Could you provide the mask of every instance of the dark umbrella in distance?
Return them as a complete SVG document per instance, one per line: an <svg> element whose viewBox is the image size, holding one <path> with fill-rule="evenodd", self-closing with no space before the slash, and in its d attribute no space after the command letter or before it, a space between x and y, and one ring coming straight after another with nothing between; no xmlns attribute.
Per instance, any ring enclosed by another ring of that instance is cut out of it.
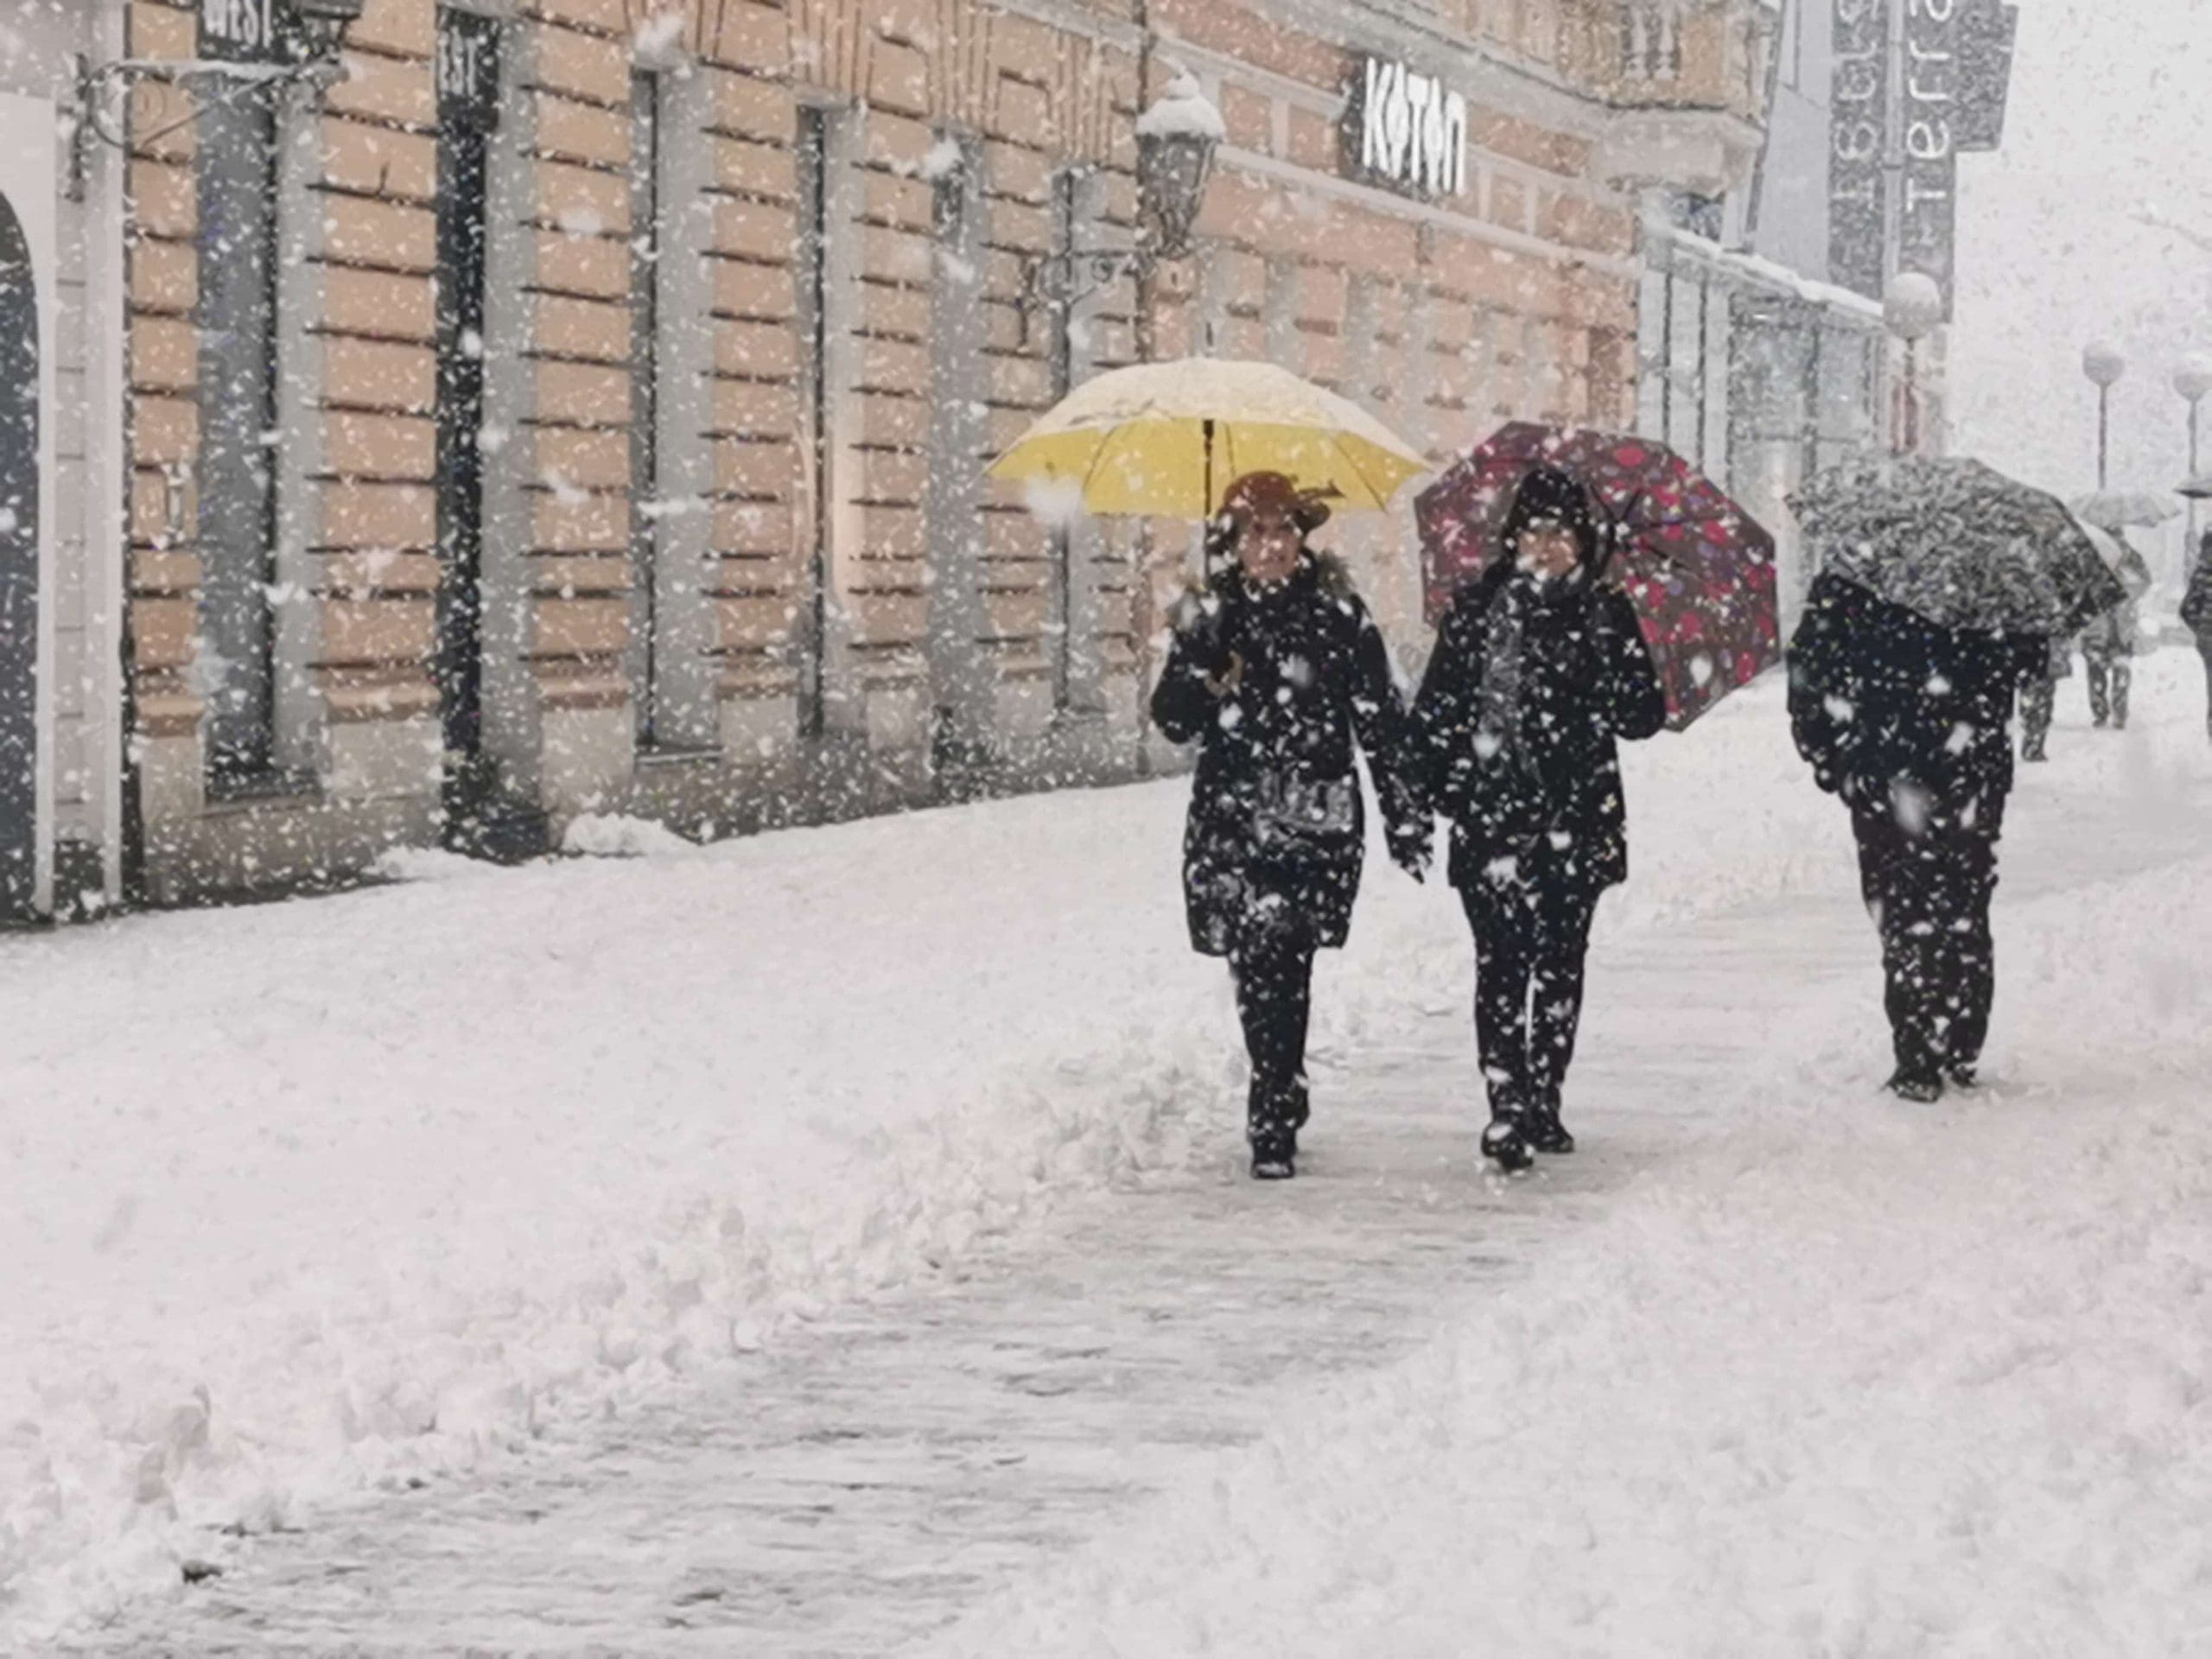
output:
<svg viewBox="0 0 2212 1659"><path fill-rule="evenodd" d="M2117 534L2133 528L2157 528L2176 517L2180 510L2164 496L2147 492L2101 491L2075 500L2072 510L2084 524L2096 529Z"/></svg>
<svg viewBox="0 0 2212 1659"><path fill-rule="evenodd" d="M1681 457L1661 443L1589 430L1517 422L1503 428L1416 499L1429 620L1440 620L1454 594L1503 556L1500 537L1520 482L1539 467L1571 475L1588 491L1613 539L1603 579L1620 587L1633 607L1665 694L1669 727L1679 731L1781 658L1774 541L1766 531Z"/></svg>
<svg viewBox="0 0 2212 1659"><path fill-rule="evenodd" d="M1947 628L2069 637L2127 599L2126 590L2082 526L2057 497L2021 483L1977 461L1964 457L1867 456L1821 474L1789 498L1821 571L1833 571L1889 601Z"/></svg>

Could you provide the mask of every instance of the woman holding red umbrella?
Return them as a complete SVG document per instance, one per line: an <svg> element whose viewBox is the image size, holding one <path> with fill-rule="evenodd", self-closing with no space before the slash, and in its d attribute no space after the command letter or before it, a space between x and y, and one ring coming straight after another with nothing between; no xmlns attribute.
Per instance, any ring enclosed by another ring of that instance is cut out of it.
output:
<svg viewBox="0 0 2212 1659"><path fill-rule="evenodd" d="M1669 704L1633 607L1618 588L1598 583L1609 546L1588 490L1567 472L1539 465L1520 479L1497 539L1502 556L1457 591L1446 613L1414 712L1415 744L1432 802L1454 823L1449 871L1474 935L1478 956L1477 1029L1491 1116L1481 1142L1484 1154L1508 1171L1527 1167L1533 1153L1571 1153L1575 1143L1560 1120L1561 1090L1577 1039L1589 929L1599 896L1627 876L1626 823L1617 740L1651 737L1668 721Z"/></svg>

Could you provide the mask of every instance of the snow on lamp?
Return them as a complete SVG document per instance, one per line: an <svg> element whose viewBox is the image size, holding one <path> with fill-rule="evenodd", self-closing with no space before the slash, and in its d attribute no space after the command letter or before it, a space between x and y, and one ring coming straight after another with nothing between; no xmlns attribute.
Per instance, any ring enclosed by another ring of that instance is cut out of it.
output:
<svg viewBox="0 0 2212 1659"><path fill-rule="evenodd" d="M2085 348L2082 359L2083 373L2100 390L2107 391L2126 376L2128 365L2125 356L2111 346L2102 343L2094 343Z"/></svg>
<svg viewBox="0 0 2212 1659"><path fill-rule="evenodd" d="M2099 391L2099 422L2097 475L2099 491L2107 489L2109 482L2109 410L2111 389L2125 377L2128 367L2125 356L2109 344L2095 342L2085 348L2082 358L2083 372Z"/></svg>
<svg viewBox="0 0 2212 1659"><path fill-rule="evenodd" d="M1217 151L1227 135L1224 118L1192 76L1179 70L1159 99L1135 122L1140 226L1134 248L1071 250L1032 257L1026 264L1022 309L1025 340L1031 315L1040 308L1062 313L1109 283L1132 277L1143 281L1164 261L1185 257L1192 251L1193 233Z"/></svg>
<svg viewBox="0 0 2212 1659"><path fill-rule="evenodd" d="M1156 259L1181 258L1190 251L1192 233L1219 146L1227 136L1224 118L1192 75L1178 72L1160 99L1135 123L1140 201L1150 254Z"/></svg>
<svg viewBox="0 0 2212 1659"><path fill-rule="evenodd" d="M1884 295L1885 326L1899 339L1912 343L1926 337L1942 323L1945 304L1941 289L1934 278L1919 272L1901 272L1891 280Z"/></svg>

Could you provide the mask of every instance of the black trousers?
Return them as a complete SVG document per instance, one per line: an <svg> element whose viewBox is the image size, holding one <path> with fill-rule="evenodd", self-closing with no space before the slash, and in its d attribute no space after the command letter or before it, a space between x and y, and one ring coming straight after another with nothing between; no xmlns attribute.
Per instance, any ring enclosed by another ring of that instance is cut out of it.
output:
<svg viewBox="0 0 2212 1659"><path fill-rule="evenodd" d="M2109 722L2123 728L2127 722L2132 678L2132 664L2126 657L2108 658L2085 655L2088 697L2094 719L2100 724Z"/></svg>
<svg viewBox="0 0 2212 1659"><path fill-rule="evenodd" d="M2018 700L2024 733L2023 754L2038 757L2044 753L2053 720L2057 679L2039 676L2024 683L2020 688Z"/></svg>
<svg viewBox="0 0 2212 1659"><path fill-rule="evenodd" d="M1587 941L1598 896L1580 887L1515 882L1472 884L1460 892L1477 949L1476 1021L1478 1052L1493 1115L1515 1115L1557 1095L1573 1058L1583 999Z"/></svg>
<svg viewBox="0 0 2212 1659"><path fill-rule="evenodd" d="M1307 1116L1307 1090L1304 1068L1310 1008L1314 947L1298 930L1251 930L1229 957L1251 1071L1248 1107L1249 1133L1255 1135L1303 1127Z"/></svg>
<svg viewBox="0 0 2212 1659"><path fill-rule="evenodd" d="M1897 812L1886 803L1853 807L1853 823L1859 853L1862 893L1882 939L1886 1007L1898 1071L1917 1077L1936 1077L1946 1066L1975 1065L1986 1041L1994 994L1994 950L1989 909L1997 880L1995 841L1948 812L1930 812L1916 833L1899 823Z"/></svg>
<svg viewBox="0 0 2212 1659"><path fill-rule="evenodd" d="M2212 632L2197 637L2197 647L2203 662L2206 674L2208 692L2208 729L2212 729Z"/></svg>

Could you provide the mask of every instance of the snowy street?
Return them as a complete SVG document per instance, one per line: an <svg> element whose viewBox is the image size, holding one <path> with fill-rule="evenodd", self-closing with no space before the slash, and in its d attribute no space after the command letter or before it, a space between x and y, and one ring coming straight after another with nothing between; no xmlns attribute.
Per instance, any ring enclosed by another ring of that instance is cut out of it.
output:
<svg viewBox="0 0 2212 1659"><path fill-rule="evenodd" d="M2005 843L1993 1086L1927 1109L1891 1100L1875 956L1840 812L1804 775L1772 684L1628 757L1633 876L1601 911L1588 1018L1567 1109L1584 1150L1509 1182L1479 1168L1465 931L1450 894L1372 861L1350 950L1319 976L1311 1151L1287 1186L1246 1181L1227 976L1186 950L1174 880L1184 783L1016 801L644 858L499 872L418 855L406 883L331 900L136 918L99 931L0 941L0 994L22 1037L0 1068L16 1193L0 1226L15 1284L0 1325L0 1649L133 1653L1602 1653L2173 1654L2212 1638L2210 1125L2212 983L2198 966L2212 895L2212 763L2194 653L2142 662L2135 730L2094 734L2069 684L2047 767L2024 768Z"/></svg>

